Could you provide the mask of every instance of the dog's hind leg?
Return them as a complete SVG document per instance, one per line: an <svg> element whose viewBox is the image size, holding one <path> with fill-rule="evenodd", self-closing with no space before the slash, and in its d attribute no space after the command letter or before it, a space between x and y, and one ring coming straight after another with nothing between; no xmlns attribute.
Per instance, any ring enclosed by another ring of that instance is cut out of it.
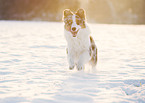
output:
<svg viewBox="0 0 145 103"><path fill-rule="evenodd" d="M96 68L95 67L97 63L97 48L94 41L92 37L90 36L91 45L90 48L90 57L91 55L90 63L92 66L92 68Z"/></svg>

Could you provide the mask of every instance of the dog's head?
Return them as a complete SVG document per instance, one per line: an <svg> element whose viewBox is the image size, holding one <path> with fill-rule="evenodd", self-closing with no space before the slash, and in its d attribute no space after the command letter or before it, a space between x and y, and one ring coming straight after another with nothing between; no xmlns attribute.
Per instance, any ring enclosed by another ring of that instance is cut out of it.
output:
<svg viewBox="0 0 145 103"><path fill-rule="evenodd" d="M76 13L74 13L68 9L65 9L63 15L63 20L65 24L65 26L64 26L67 31L71 32L72 36L75 37L76 37L80 29L86 28L85 21L85 11L83 9L79 9Z"/></svg>

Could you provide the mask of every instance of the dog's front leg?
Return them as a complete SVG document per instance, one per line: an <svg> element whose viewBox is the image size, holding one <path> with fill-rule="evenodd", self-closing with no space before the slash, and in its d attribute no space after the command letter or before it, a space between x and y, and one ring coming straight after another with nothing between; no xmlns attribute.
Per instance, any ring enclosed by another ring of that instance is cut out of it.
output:
<svg viewBox="0 0 145 103"><path fill-rule="evenodd" d="M84 69L85 62L86 63L89 61L90 57L89 53L90 52L86 51L82 53L79 58L77 65L77 69L80 70Z"/></svg>
<svg viewBox="0 0 145 103"><path fill-rule="evenodd" d="M73 57L69 51L68 53L68 48L66 48L67 57L69 65L69 69L71 70L74 69L74 65L75 66Z"/></svg>
<svg viewBox="0 0 145 103"><path fill-rule="evenodd" d="M71 70L74 69L75 66L74 61L73 55L68 52L67 57L69 65L69 69Z"/></svg>

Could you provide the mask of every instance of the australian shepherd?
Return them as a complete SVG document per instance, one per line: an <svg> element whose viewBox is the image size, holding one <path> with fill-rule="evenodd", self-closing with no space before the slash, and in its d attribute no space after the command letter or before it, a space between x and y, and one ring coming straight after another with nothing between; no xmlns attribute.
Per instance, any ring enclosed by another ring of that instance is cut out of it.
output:
<svg viewBox="0 0 145 103"><path fill-rule="evenodd" d="M94 68L96 66L97 62L97 48L93 39L91 35L90 36L90 31L88 26L86 22L86 18L84 9L78 9L76 13L74 13L70 10L69 9L65 9L63 13L64 29L64 33L67 43L67 50L66 48L68 60L69 65L69 69L71 69L71 70L76 66L77 69L80 70L84 69L84 65L87 63L92 64L90 65Z"/></svg>

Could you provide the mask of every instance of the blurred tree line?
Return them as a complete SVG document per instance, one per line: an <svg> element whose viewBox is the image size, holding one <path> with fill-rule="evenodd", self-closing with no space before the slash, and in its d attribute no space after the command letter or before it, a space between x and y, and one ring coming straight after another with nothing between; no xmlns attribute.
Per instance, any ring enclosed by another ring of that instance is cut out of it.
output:
<svg viewBox="0 0 145 103"><path fill-rule="evenodd" d="M70 10L75 11L79 8L83 8L85 9L87 13L87 17L89 22L108 23L113 23L140 24L144 24L145 22L145 0L0 0L0 20L37 20L56 21L61 21L62 15L62 11L67 8L72 9Z"/></svg>
<svg viewBox="0 0 145 103"><path fill-rule="evenodd" d="M93 21L96 21L102 23L102 22L109 23L113 23L130 24L145 24L145 0L89 0L89 4L87 8L88 12L89 15L88 15L90 19L94 17Z"/></svg>
<svg viewBox="0 0 145 103"><path fill-rule="evenodd" d="M41 20L56 21L60 21L62 17L61 18L63 10L63 9L68 8L72 9L75 8L79 8L79 3L79 1L77 0L0 0L0 19L3 20ZM78 4L74 4L77 3L78 3Z"/></svg>

